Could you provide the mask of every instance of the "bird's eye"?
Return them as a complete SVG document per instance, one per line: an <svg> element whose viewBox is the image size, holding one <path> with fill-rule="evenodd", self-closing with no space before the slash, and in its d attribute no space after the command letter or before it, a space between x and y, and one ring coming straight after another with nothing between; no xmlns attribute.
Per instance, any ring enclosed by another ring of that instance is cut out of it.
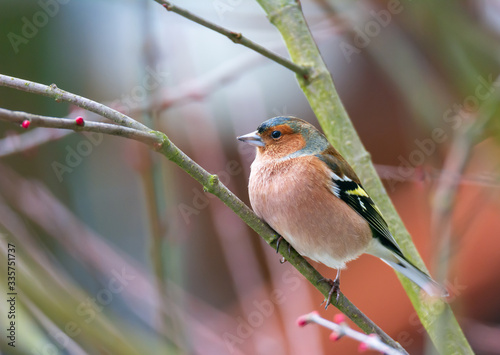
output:
<svg viewBox="0 0 500 355"><path fill-rule="evenodd" d="M271 134L272 138L274 139L278 139L281 135L282 133L279 131L273 131Z"/></svg>

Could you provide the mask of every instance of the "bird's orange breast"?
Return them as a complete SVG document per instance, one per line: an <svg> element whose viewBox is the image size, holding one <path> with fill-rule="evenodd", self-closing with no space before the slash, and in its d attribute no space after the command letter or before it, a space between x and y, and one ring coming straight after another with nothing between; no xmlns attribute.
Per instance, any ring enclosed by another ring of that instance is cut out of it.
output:
<svg viewBox="0 0 500 355"><path fill-rule="evenodd" d="M249 187L250 200L252 207L258 216L265 220L273 229L281 235L301 254L330 267L339 269L344 267L346 262L355 258L364 252L372 239L372 234L367 222L344 202L335 196L331 191L331 182L328 167L320 160L313 156L306 156L285 160L277 160L259 159L258 155L251 168Z"/></svg>

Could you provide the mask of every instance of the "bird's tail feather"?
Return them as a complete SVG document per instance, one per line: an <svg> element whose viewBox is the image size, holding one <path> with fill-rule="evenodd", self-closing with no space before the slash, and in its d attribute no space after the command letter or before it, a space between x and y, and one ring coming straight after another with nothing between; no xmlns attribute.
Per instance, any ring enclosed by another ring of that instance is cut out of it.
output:
<svg viewBox="0 0 500 355"><path fill-rule="evenodd" d="M447 290L442 286L435 281L429 276L403 257L394 253L391 261L389 258L380 258L385 262L397 271L401 273L416 284L432 297L448 297L449 295Z"/></svg>

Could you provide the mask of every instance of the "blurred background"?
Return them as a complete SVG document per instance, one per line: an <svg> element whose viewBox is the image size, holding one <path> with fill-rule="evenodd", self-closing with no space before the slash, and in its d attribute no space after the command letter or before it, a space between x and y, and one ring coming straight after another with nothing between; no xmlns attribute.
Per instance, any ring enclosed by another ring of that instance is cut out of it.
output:
<svg viewBox="0 0 500 355"><path fill-rule="evenodd" d="M321 307L322 295L256 235L235 214L172 163L135 142L121 138L45 129L24 129L0 121L0 292L7 298L7 245L15 245L17 293L16 316L18 329L15 348L7 345L6 331L1 332L0 349L4 354L356 354L358 344L349 339L329 343L328 331L317 326L296 327L296 317L316 309L329 320L338 311ZM301 2L306 17L346 108L415 243L432 274L448 285L452 294L451 304L472 346L478 354L500 354L500 276L499 121L500 3L494 0L378 1L317 0ZM254 149L236 141L235 137L252 131L263 121L276 115L293 115L319 125L295 80L294 74L246 48L162 8L153 1L7 0L0 1L0 73L59 87L109 105L166 134L179 147L208 171L215 173L238 196L248 204L247 182ZM374 258L363 255L342 273L342 291L359 308L411 354L435 353L393 270ZM236 31L286 57L287 53L279 35L256 2L248 0L177 1L179 5L220 25ZM51 116L99 120L95 115L53 100L0 87L0 107ZM0 308L1 329L9 328L6 302ZM324 275L334 277L335 271L315 264Z"/></svg>

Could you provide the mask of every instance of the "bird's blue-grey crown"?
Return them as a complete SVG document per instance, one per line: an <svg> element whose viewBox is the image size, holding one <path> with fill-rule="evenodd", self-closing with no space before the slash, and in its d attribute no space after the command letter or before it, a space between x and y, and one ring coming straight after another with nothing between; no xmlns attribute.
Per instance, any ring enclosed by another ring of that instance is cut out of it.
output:
<svg viewBox="0 0 500 355"><path fill-rule="evenodd" d="M261 123L257 129L257 133L261 134L270 128L281 125L287 125L295 131L297 132L302 129L310 126L310 124L303 120L292 116L280 116L271 118Z"/></svg>
<svg viewBox="0 0 500 355"><path fill-rule="evenodd" d="M326 137L321 132L308 122L298 118L290 116L280 116L269 119L257 127L257 132L261 134L269 129L269 128L281 125L287 125L295 132L300 132L305 140L307 145L302 149L292 154L289 158L293 156L299 156L309 154L318 154L324 151L329 147L329 143Z"/></svg>

